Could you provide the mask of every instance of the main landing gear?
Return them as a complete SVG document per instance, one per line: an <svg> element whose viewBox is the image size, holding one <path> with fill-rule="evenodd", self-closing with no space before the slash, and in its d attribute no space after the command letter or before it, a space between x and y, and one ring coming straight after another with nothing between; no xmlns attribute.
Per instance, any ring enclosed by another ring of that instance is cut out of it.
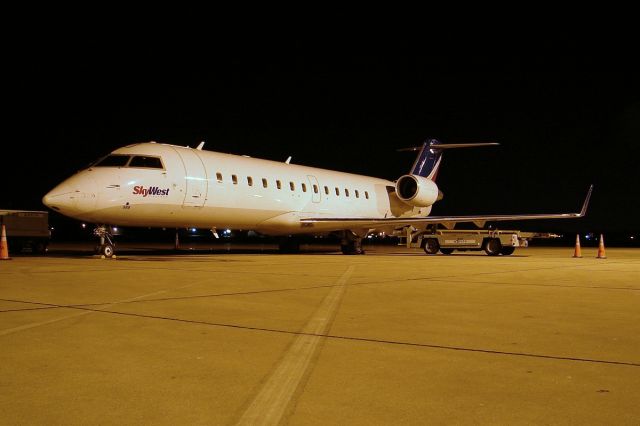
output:
<svg viewBox="0 0 640 426"><path fill-rule="evenodd" d="M106 226L99 226L94 229L93 233L100 238L100 243L95 249L96 253L101 255L106 258L110 258L114 257L115 253L115 244L111 238L112 236L108 230Z"/></svg>
<svg viewBox="0 0 640 426"><path fill-rule="evenodd" d="M347 255L366 254L362 246L362 237L357 235L350 231L344 231L343 236L341 242L341 249L342 253Z"/></svg>

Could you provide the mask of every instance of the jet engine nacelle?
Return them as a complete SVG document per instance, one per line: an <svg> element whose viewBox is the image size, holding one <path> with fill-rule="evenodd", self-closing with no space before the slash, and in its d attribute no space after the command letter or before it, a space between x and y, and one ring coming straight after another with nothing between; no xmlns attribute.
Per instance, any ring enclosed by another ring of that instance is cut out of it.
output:
<svg viewBox="0 0 640 426"><path fill-rule="evenodd" d="M437 186L431 179L416 175L404 175L397 180L396 185L396 193L399 199L406 203L415 207L427 207L432 205L437 201L442 198Z"/></svg>

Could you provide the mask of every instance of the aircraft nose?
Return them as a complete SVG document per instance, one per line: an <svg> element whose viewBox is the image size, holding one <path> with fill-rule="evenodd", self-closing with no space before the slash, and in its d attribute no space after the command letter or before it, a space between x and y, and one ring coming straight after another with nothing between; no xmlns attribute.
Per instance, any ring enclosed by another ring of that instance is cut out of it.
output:
<svg viewBox="0 0 640 426"><path fill-rule="evenodd" d="M50 208L54 208L54 200L55 196L53 191L49 191L42 199L42 203L48 207Z"/></svg>
<svg viewBox="0 0 640 426"><path fill-rule="evenodd" d="M91 210L95 207L97 199L97 186L93 179L88 176L80 176L76 175L61 183L45 195L42 199L44 205L65 215L74 216Z"/></svg>
<svg viewBox="0 0 640 426"><path fill-rule="evenodd" d="M74 189L64 183L62 183L50 191L44 196L42 200L43 204L52 209L58 211L66 210L72 206L73 199L72 195L75 191Z"/></svg>

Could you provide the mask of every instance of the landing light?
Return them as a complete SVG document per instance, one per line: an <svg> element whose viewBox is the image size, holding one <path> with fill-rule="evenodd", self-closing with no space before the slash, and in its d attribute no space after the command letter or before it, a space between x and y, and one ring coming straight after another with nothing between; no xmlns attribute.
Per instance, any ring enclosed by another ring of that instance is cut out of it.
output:
<svg viewBox="0 0 640 426"><path fill-rule="evenodd" d="M191 228L191 232L195 232L194 233L196 232L196 228Z"/></svg>

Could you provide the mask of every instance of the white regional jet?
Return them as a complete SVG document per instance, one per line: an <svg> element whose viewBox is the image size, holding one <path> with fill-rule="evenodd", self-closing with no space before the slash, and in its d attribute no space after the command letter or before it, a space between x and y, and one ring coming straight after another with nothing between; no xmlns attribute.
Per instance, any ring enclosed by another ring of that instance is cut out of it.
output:
<svg viewBox="0 0 640 426"><path fill-rule="evenodd" d="M465 216L429 216L434 203L443 197L435 181L444 151L448 149L493 145L498 143L444 144L430 138L422 146L408 149L419 153L409 173L394 181L293 164L260 159L202 150L203 142L196 149L152 142L133 144L116 150L61 183L42 198L46 206L67 216L99 225L94 233L101 238L100 252L107 257L114 255L114 246L105 224L152 227L197 227L210 229L215 233L217 228L253 230L267 235L290 236L297 234L316 234L341 233L343 254L363 254L361 241L369 232L389 232L410 226L417 228L442 224L449 228L460 222L472 222L481 228L486 221L575 218L584 216L591 189L580 213ZM281 249L296 250L295 239L282 239Z"/></svg>

